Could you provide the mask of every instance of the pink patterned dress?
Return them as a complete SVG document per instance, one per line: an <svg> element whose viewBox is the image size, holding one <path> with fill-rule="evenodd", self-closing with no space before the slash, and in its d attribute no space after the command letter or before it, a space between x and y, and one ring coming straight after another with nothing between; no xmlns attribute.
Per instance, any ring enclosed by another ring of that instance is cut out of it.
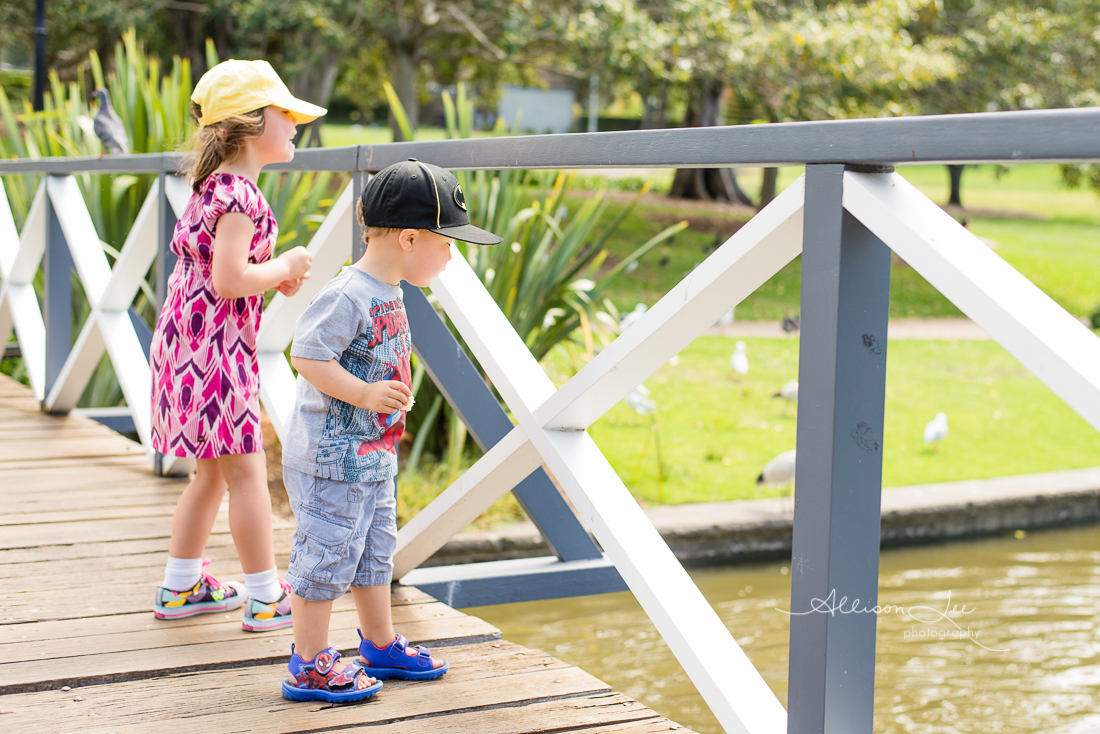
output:
<svg viewBox="0 0 1100 734"><path fill-rule="evenodd" d="M250 180L233 174L217 173L207 178L198 192L192 196L176 227L170 248L179 258L169 279L167 299L159 316L151 347L152 391L152 444L157 451L178 457L215 458L222 455L251 453L264 450L259 413L259 375L255 349L263 303L263 294L228 300L217 294L212 283L212 252L217 219L226 213L244 213L256 226L249 252L250 263L261 263L272 257L278 232L278 225L261 191Z"/></svg>

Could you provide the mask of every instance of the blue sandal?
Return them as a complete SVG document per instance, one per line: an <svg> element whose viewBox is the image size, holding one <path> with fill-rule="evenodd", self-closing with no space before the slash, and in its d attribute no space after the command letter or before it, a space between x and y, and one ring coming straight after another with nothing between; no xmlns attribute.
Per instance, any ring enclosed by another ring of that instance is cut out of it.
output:
<svg viewBox="0 0 1100 734"><path fill-rule="evenodd" d="M371 676L359 665L354 662L345 666L339 673L333 671L334 664L342 655L331 646L317 654L314 660L306 661L296 654L292 644L292 654L288 668L293 677L285 678L282 683L282 695L288 700L307 701L318 700L334 703L358 701L373 695L384 686L380 681L370 682Z"/></svg>
<svg viewBox="0 0 1100 734"><path fill-rule="evenodd" d="M408 650L408 640L398 633L389 645L379 648L371 641L363 637L360 630L361 642L358 649L360 656L355 662L369 675L377 679L429 680L440 677L448 671L449 665L445 662L440 668L433 668L433 661L430 651L420 646Z"/></svg>

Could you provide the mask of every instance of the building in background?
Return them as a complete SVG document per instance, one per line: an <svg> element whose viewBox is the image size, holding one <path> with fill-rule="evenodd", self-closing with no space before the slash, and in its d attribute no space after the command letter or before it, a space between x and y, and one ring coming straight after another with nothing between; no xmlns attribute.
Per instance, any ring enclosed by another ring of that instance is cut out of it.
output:
<svg viewBox="0 0 1100 734"><path fill-rule="evenodd" d="M501 91L501 96L498 106L498 114L511 129L515 123L517 114L521 114L519 132L550 133L565 133L570 131L574 124L573 108L574 102L573 90L560 88L542 89L505 85Z"/></svg>

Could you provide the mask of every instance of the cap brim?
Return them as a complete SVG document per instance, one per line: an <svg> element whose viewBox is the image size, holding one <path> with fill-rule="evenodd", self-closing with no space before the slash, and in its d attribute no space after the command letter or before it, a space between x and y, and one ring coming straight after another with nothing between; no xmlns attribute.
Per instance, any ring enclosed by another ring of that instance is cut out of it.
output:
<svg viewBox="0 0 1100 734"><path fill-rule="evenodd" d="M280 107L284 108L294 113L296 120L298 124L307 124L328 113L326 108L292 97L284 99L272 102L271 104Z"/></svg>
<svg viewBox="0 0 1100 734"><path fill-rule="evenodd" d="M435 229L430 229L432 232L464 242L482 245L493 245L498 244L503 241L503 238L488 232L472 225L469 224L461 226Z"/></svg>

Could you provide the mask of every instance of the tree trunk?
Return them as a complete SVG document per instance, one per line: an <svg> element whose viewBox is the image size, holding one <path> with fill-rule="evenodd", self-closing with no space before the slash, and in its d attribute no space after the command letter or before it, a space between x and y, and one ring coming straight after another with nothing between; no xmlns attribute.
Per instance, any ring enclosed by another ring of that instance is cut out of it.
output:
<svg viewBox="0 0 1100 734"><path fill-rule="evenodd" d="M731 168L719 168L701 169L678 169L675 174L669 194L670 198L717 200L741 203L752 207L751 200L738 185L735 170ZM708 83L694 93L685 110L684 127L716 126L723 123L721 105L722 83Z"/></svg>
<svg viewBox="0 0 1100 734"><path fill-rule="evenodd" d="M963 172L965 165L949 164L947 166L950 178L950 195L948 205L953 205L962 206L961 197L961 184Z"/></svg>
<svg viewBox="0 0 1100 734"><path fill-rule="evenodd" d="M417 89L417 49L401 42L388 44L391 54L390 66L392 83L397 96L403 107L411 129L415 133L419 120L419 101ZM404 135L391 112L389 120L395 142L404 141Z"/></svg>
<svg viewBox="0 0 1100 734"><path fill-rule="evenodd" d="M329 103L339 69L339 63L335 63L311 65L306 72L294 80L290 87L292 92L295 96L326 108ZM299 135L299 140L307 140L306 147L319 147L321 143L321 129L325 117L321 117L302 128Z"/></svg>
<svg viewBox="0 0 1100 734"><path fill-rule="evenodd" d="M762 178L759 208L763 208L774 199L776 192L777 174L779 169L772 167L767 167L763 169Z"/></svg>

